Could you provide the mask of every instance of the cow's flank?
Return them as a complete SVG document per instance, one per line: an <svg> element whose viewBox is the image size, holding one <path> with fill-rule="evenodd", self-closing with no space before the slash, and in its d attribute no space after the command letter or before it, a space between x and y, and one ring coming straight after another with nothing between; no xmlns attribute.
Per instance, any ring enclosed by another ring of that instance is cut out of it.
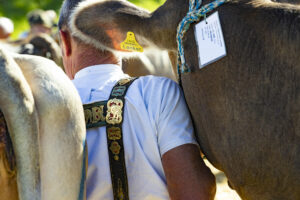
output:
<svg viewBox="0 0 300 200"><path fill-rule="evenodd" d="M42 57L25 55L14 54L1 49L0 50L0 108L5 118L16 158L17 174L17 182L19 195L19 199L25 200L70 199L76 200L79 199L79 195L81 183L84 162L83 157L85 134L85 127L83 110L79 95L69 79L59 67L53 62ZM6 187L0 187L1 194L5 193L4 189L11 189L7 183ZM1 172L0 184L4 177ZM15 187L12 183L10 187Z"/></svg>

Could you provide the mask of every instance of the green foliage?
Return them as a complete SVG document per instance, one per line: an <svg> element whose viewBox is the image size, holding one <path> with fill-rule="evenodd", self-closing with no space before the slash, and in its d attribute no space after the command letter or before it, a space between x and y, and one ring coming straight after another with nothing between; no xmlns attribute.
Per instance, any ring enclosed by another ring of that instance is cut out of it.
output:
<svg viewBox="0 0 300 200"><path fill-rule="evenodd" d="M39 8L42 9L47 10L51 9L56 11L58 13L63 0L0 0L0 16L4 16L9 18L13 20L15 25L15 31L12 37L12 38L16 39L20 33L24 31L29 29L29 26L27 22L26 15L29 11ZM128 0L131 2L150 11L154 10L165 2L165 0Z"/></svg>
<svg viewBox="0 0 300 200"><path fill-rule="evenodd" d="M165 2L165 0L128 0L131 2L137 5L138 6L142 7L150 11L153 11L154 10Z"/></svg>
<svg viewBox="0 0 300 200"><path fill-rule="evenodd" d="M15 29L14 33L12 36L12 38L16 39L20 33L24 31L29 29L29 24L28 24L26 16L29 11L39 8L46 10L52 9L58 12L61 5L62 0L0 0L0 16L4 16L9 18L13 20L14 21Z"/></svg>

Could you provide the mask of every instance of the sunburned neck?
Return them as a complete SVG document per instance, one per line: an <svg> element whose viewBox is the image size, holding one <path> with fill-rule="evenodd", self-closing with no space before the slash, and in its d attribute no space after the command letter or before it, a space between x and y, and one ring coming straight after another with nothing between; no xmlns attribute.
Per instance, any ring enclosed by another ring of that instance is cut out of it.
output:
<svg viewBox="0 0 300 200"><path fill-rule="evenodd" d="M98 50L94 49L90 49L88 50L83 50L79 52L75 58L75 71L77 72L80 70L89 66L104 64L115 64L120 66L121 67L120 63L120 59L119 59L115 56L112 54L108 52L102 52Z"/></svg>

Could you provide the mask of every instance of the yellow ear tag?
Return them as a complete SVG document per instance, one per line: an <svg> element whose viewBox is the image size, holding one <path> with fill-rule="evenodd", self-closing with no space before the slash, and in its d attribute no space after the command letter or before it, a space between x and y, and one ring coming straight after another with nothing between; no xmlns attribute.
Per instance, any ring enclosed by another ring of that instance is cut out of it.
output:
<svg viewBox="0 0 300 200"><path fill-rule="evenodd" d="M135 36L133 32L127 32L127 36L125 40L121 44L121 49L124 50L130 51L133 52L143 52L143 47L139 45L135 38Z"/></svg>

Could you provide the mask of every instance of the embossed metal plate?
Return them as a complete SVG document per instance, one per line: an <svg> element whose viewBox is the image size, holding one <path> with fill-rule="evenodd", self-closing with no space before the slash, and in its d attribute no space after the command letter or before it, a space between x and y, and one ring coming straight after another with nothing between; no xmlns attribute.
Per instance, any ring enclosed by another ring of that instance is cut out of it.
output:
<svg viewBox="0 0 300 200"><path fill-rule="evenodd" d="M121 129L118 127L109 127L107 131L108 131L108 136L109 140L117 140L121 139L122 135L121 137Z"/></svg>
<svg viewBox="0 0 300 200"><path fill-rule="evenodd" d="M112 125L116 124L120 124L122 121L122 112L123 104L122 100L118 99L112 99L107 102L107 110L106 121L108 124L112 124Z"/></svg>

